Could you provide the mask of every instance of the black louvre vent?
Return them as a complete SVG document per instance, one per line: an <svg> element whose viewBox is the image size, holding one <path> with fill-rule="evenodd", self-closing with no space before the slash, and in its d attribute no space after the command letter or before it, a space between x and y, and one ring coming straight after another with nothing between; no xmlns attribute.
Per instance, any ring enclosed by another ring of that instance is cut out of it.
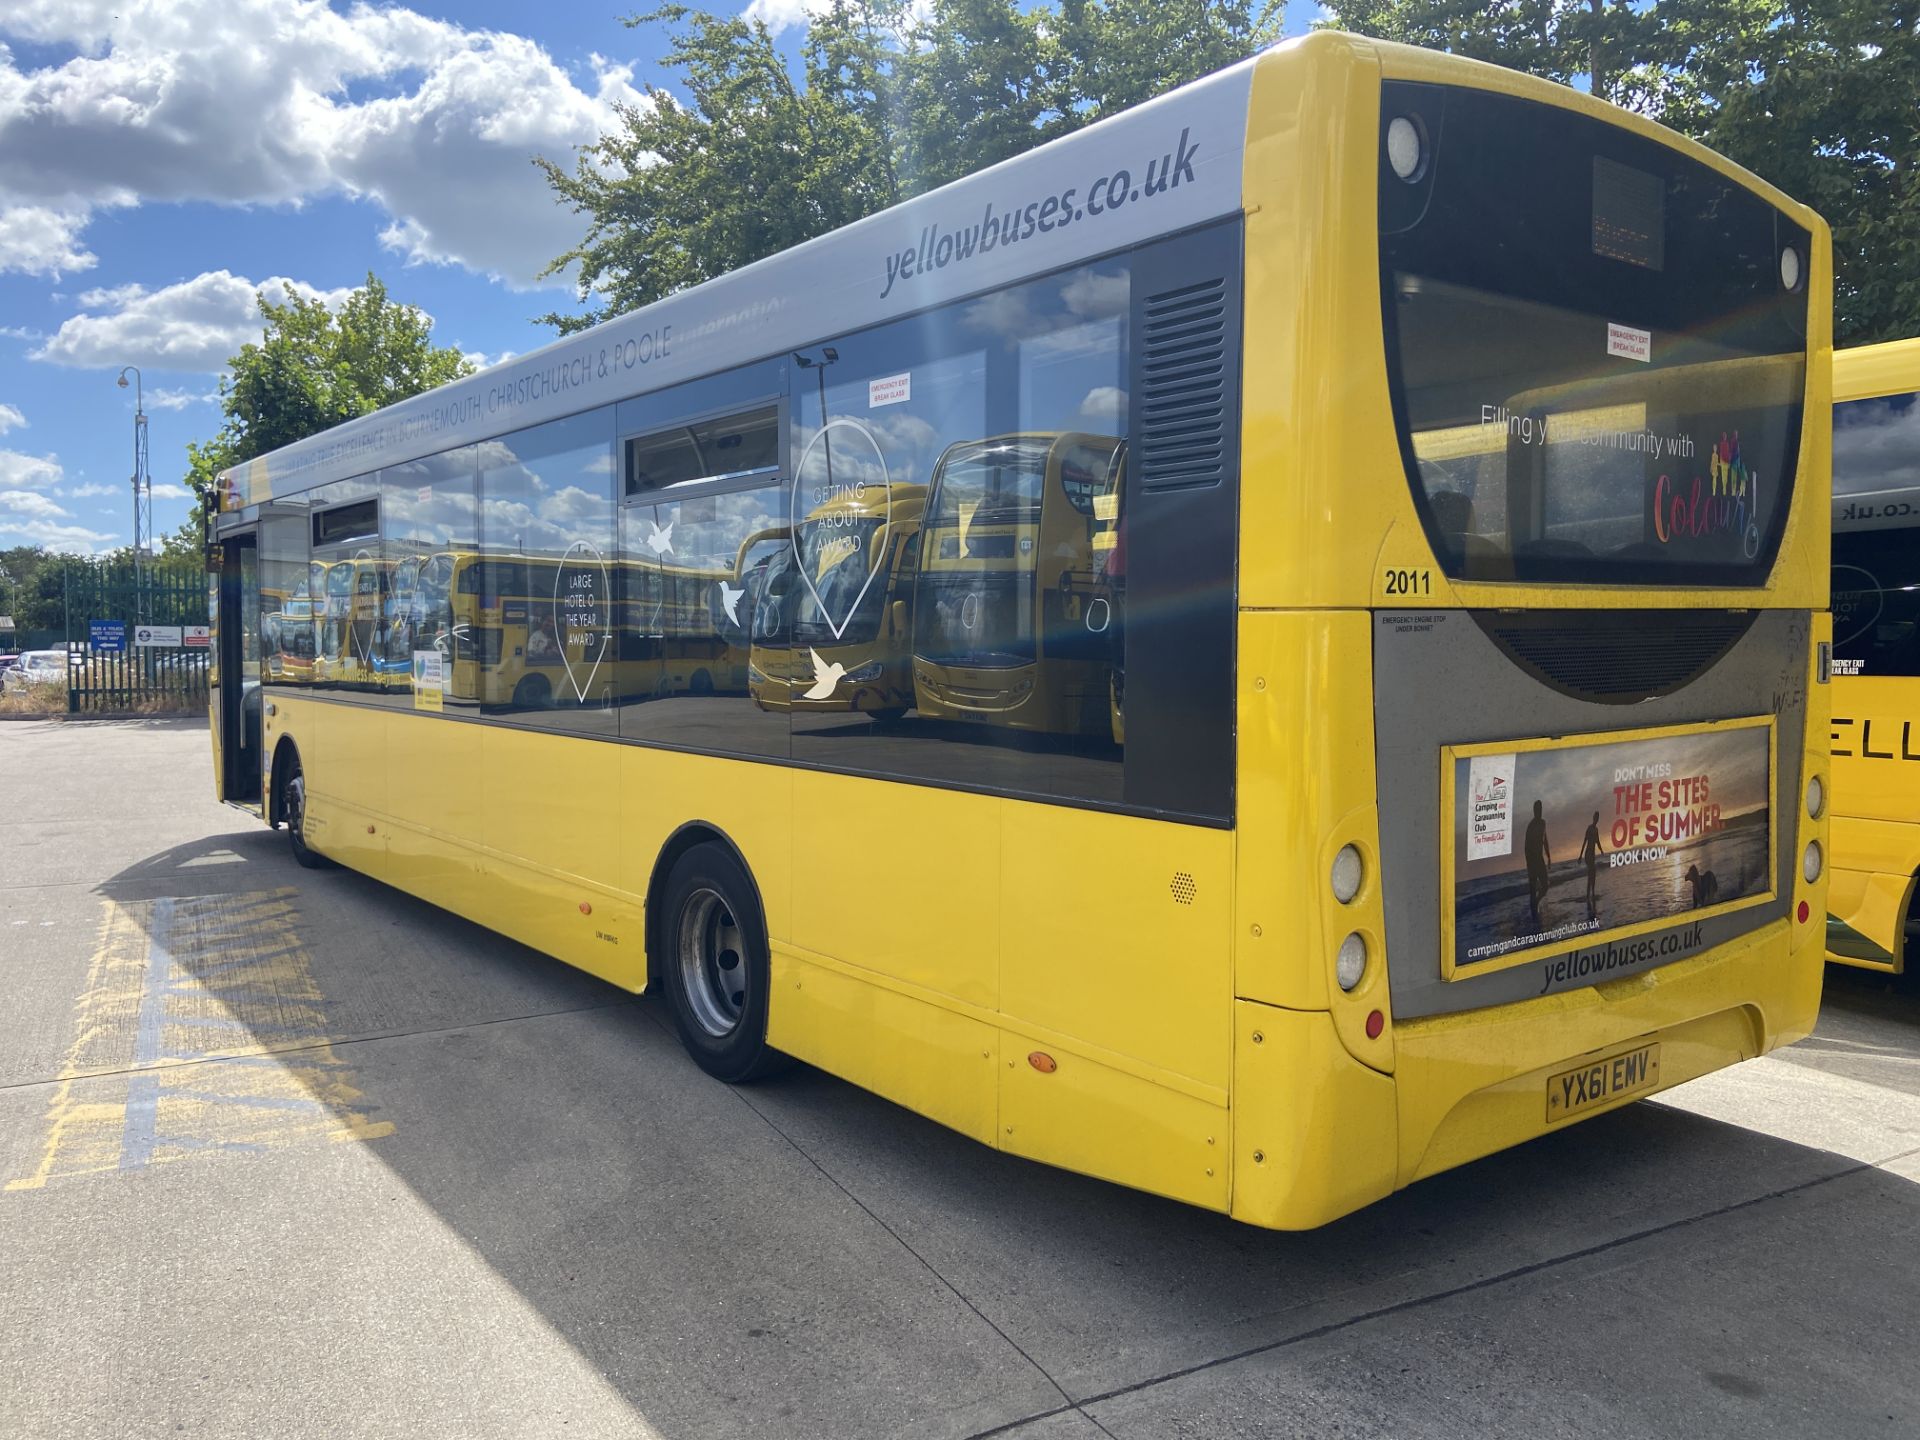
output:
<svg viewBox="0 0 1920 1440"><path fill-rule="evenodd" d="M1604 704L1631 704L1673 693L1700 677L1730 651L1753 623L1754 613L1640 610L1612 612L1474 612L1474 620L1514 663L1534 677L1575 698Z"/></svg>
<svg viewBox="0 0 1920 1440"><path fill-rule="evenodd" d="M1149 296L1143 307L1139 433L1140 476L1148 491L1217 485L1223 477L1228 441L1228 293L1225 278L1217 278Z"/></svg>

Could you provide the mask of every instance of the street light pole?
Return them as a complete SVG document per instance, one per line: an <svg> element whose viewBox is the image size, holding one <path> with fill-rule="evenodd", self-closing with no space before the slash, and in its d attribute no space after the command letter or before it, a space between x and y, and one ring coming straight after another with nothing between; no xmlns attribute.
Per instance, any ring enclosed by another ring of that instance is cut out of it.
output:
<svg viewBox="0 0 1920 1440"><path fill-rule="evenodd" d="M127 375L132 372L136 394L136 406L132 484L134 509L133 555L137 620L148 620L148 599L144 576L152 541L151 498L147 421L144 411L141 371L131 364L120 371L116 383L121 388L127 388Z"/></svg>
<svg viewBox="0 0 1920 1440"><path fill-rule="evenodd" d="M821 413L820 420L825 458L827 487L830 496L833 488L831 464L831 438L824 434L828 419L825 380L827 367L837 362L839 358L836 347L822 347L821 359L817 360L798 352L794 353L793 358L800 369L814 369L818 380Z"/></svg>

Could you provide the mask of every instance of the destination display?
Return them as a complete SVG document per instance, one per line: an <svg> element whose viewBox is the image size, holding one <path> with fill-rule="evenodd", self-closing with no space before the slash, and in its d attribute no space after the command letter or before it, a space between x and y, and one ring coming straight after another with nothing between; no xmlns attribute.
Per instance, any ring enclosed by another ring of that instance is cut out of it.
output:
<svg viewBox="0 0 1920 1440"><path fill-rule="evenodd" d="M1772 723L1756 720L1620 740L1449 747L1443 757L1453 830L1447 890L1452 894L1450 972L1494 965L1588 938L1764 899L1772 893L1771 805Z"/></svg>

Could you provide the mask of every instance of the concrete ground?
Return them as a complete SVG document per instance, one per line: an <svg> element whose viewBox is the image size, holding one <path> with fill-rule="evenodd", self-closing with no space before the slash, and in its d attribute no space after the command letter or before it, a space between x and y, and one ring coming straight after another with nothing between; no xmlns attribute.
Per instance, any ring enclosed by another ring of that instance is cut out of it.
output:
<svg viewBox="0 0 1920 1440"><path fill-rule="evenodd" d="M1835 971L1819 1033L1805 1044L1436 1179L1312 1235L1281 1235L1003 1156L812 1071L739 1092L708 1081L680 1052L658 1009L352 873L299 871L279 836L212 801L204 726L159 722L0 725L0 1436L892 1437L1615 1436L1912 1436L1920 1427L1920 992Z"/></svg>

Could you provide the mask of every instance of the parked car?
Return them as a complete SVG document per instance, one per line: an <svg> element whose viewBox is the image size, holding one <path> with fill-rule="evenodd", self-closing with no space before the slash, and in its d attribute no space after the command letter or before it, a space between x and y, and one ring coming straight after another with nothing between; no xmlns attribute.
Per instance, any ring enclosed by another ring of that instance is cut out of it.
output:
<svg viewBox="0 0 1920 1440"><path fill-rule="evenodd" d="M0 652L0 675L16 665L20 657L17 652Z"/></svg>
<svg viewBox="0 0 1920 1440"><path fill-rule="evenodd" d="M68 656L65 650L26 651L18 656L16 663L0 673L0 691L7 693L25 693L38 686L55 684L66 685L68 676Z"/></svg>

